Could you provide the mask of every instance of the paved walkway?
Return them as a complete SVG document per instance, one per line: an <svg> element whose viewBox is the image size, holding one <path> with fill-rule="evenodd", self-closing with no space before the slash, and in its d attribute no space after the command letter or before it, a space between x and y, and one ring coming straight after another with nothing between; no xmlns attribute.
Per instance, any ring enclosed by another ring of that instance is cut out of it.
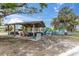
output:
<svg viewBox="0 0 79 59"><path fill-rule="evenodd" d="M70 50L59 55L60 56L79 56L79 46L76 46L76 47Z"/></svg>

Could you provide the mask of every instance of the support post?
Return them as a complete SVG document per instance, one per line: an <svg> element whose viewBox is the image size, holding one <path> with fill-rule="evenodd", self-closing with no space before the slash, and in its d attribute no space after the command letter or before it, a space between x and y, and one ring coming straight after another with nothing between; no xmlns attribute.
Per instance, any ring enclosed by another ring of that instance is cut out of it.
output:
<svg viewBox="0 0 79 59"><path fill-rule="evenodd" d="M14 37L16 34L15 32L16 28L15 23L14 25Z"/></svg>
<svg viewBox="0 0 79 59"><path fill-rule="evenodd" d="M23 24L23 30L25 33L25 26Z"/></svg>
<svg viewBox="0 0 79 59"><path fill-rule="evenodd" d="M8 35L10 35L9 30L9 24L8 27Z"/></svg>
<svg viewBox="0 0 79 59"><path fill-rule="evenodd" d="M35 25L33 23L33 31L32 29L33 33L33 37L35 37Z"/></svg>

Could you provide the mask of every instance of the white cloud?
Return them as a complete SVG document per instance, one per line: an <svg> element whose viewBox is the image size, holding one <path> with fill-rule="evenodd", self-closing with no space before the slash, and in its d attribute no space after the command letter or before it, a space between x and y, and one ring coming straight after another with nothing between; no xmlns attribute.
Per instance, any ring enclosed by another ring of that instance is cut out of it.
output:
<svg viewBox="0 0 79 59"><path fill-rule="evenodd" d="M60 6L61 6L65 3L57 3L57 5L58 6L54 7L55 12L57 13L59 10Z"/></svg>
<svg viewBox="0 0 79 59"><path fill-rule="evenodd" d="M57 8L58 7L54 7L55 11Z"/></svg>
<svg viewBox="0 0 79 59"><path fill-rule="evenodd" d="M64 4L65 3L58 3L60 6Z"/></svg>
<svg viewBox="0 0 79 59"><path fill-rule="evenodd" d="M58 12L60 10L56 7L54 7L55 12Z"/></svg>

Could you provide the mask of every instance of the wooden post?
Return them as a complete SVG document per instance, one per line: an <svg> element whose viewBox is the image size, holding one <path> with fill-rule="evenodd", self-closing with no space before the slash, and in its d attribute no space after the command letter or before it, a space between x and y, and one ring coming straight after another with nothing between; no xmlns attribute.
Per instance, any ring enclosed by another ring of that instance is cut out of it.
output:
<svg viewBox="0 0 79 59"><path fill-rule="evenodd" d="M9 24L8 27L8 35L10 35L9 30Z"/></svg>
<svg viewBox="0 0 79 59"><path fill-rule="evenodd" d="M23 24L23 30L25 33L25 26Z"/></svg>
<svg viewBox="0 0 79 59"><path fill-rule="evenodd" d="M23 24L23 35L24 37L26 33L25 32L25 26Z"/></svg>
<svg viewBox="0 0 79 59"><path fill-rule="evenodd" d="M33 37L35 37L35 25L33 23L33 31L32 29L33 33Z"/></svg>
<svg viewBox="0 0 79 59"><path fill-rule="evenodd" d="M16 28L15 23L14 25L14 37L16 34L15 32Z"/></svg>

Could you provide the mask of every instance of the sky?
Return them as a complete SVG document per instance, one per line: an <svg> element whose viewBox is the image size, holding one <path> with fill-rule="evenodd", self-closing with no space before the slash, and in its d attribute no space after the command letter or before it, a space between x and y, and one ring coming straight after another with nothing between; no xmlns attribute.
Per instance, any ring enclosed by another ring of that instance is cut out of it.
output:
<svg viewBox="0 0 79 59"><path fill-rule="evenodd" d="M51 27L51 23L53 20L52 19L56 17L57 17L58 13L59 10L65 6L67 6L71 8L72 8L74 13L79 16L79 4L77 3L49 3L47 8L44 9L42 13L33 14L31 17L32 18L36 18L41 19L46 23L44 24L48 27ZM28 5L29 7L33 7L40 8L38 3L29 3Z"/></svg>

